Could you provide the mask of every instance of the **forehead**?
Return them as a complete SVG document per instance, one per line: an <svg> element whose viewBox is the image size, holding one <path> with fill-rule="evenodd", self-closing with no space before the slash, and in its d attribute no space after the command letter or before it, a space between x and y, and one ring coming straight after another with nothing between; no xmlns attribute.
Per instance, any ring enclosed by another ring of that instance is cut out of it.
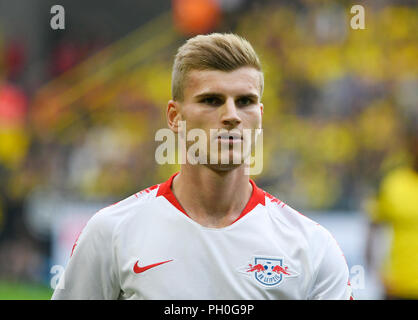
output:
<svg viewBox="0 0 418 320"><path fill-rule="evenodd" d="M244 67L228 72L217 70L193 70L189 72L186 78L184 92L186 99L206 92L233 95L239 95L252 93L260 96L261 84L261 72L251 67Z"/></svg>

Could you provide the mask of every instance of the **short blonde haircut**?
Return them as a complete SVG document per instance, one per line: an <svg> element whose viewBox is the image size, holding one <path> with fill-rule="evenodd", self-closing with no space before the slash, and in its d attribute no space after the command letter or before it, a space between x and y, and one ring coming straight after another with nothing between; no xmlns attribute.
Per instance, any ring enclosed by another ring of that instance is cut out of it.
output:
<svg viewBox="0 0 418 320"><path fill-rule="evenodd" d="M208 35L199 35L192 38L179 48L174 61L172 76L172 96L175 101L182 101L184 98L184 91L187 74L192 70L218 70L227 72L236 70L242 67L253 67L260 72L260 98L263 91L264 83L264 78L260 62L258 56L249 42L243 38L235 34L230 33L226 34L217 33L213 33Z"/></svg>

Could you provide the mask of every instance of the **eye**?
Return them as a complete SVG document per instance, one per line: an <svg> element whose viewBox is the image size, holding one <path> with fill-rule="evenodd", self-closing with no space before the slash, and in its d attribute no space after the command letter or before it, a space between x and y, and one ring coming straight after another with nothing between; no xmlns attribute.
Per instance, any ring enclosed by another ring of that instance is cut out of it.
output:
<svg viewBox="0 0 418 320"><path fill-rule="evenodd" d="M253 104L254 104L254 100L250 98L246 97L242 97L237 100L237 105L240 106L247 106Z"/></svg>
<svg viewBox="0 0 418 320"><path fill-rule="evenodd" d="M201 103L213 106L218 106L222 104L222 100L220 98L216 97L206 97L201 100Z"/></svg>

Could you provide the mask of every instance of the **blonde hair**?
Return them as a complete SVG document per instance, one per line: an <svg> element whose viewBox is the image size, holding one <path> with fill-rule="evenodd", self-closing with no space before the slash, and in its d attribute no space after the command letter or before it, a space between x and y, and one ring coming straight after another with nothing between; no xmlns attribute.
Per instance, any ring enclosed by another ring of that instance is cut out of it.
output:
<svg viewBox="0 0 418 320"><path fill-rule="evenodd" d="M213 33L208 35L199 35L192 38L179 48L174 61L172 76L172 96L174 100L182 101L184 97L184 91L187 74L192 70L218 70L227 72L235 70L242 67L253 67L260 72L260 97L262 93L264 85L264 79L259 58L250 43L243 38L235 34L230 33L226 34L217 33Z"/></svg>

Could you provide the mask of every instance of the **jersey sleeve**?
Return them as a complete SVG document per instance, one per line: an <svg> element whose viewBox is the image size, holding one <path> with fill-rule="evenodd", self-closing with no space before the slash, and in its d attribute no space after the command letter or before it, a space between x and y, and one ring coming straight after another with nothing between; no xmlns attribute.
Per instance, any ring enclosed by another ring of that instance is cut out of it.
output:
<svg viewBox="0 0 418 320"><path fill-rule="evenodd" d="M349 270L344 255L333 236L329 234L327 242L324 248L324 253L316 272L315 280L310 294L308 299L313 300L353 300L353 297L351 287L349 280Z"/></svg>
<svg viewBox="0 0 418 320"><path fill-rule="evenodd" d="M89 220L76 241L70 259L64 272L52 296L52 300L106 300L117 299L120 293L120 289L112 246L112 234L113 227L111 222L105 213L98 212Z"/></svg>

